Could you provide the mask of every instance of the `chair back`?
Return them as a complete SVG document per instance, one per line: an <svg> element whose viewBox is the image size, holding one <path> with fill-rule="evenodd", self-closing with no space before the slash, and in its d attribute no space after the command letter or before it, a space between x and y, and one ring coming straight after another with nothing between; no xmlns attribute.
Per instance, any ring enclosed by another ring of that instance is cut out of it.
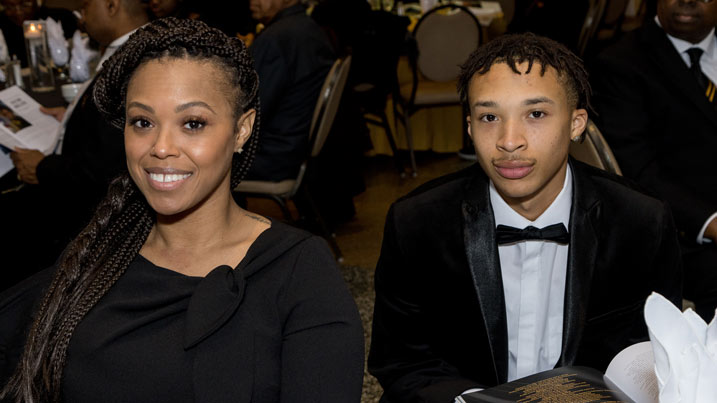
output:
<svg viewBox="0 0 717 403"><path fill-rule="evenodd" d="M594 36L605 11L607 0L589 0L589 7L580 34L577 45L578 56L582 56L589 42Z"/></svg>
<svg viewBox="0 0 717 403"><path fill-rule="evenodd" d="M433 8L420 19L415 28L414 35L418 51L417 68L426 79L433 81L445 82L455 80L460 72L460 66L480 44L482 32L478 20L467 8L452 4L447 4Z"/></svg>
<svg viewBox="0 0 717 403"><path fill-rule="evenodd" d="M608 144L598 128L592 120L588 120L582 143L571 142L570 147L570 155L576 159L593 166L618 175L622 175L622 172Z"/></svg>
<svg viewBox="0 0 717 403"><path fill-rule="evenodd" d="M351 55L341 58L335 61L328 74L321 89L314 112L310 128L310 132L309 143L311 148L310 153L310 157L316 157L320 152L328 136L338 109L343 92L349 73L351 62Z"/></svg>

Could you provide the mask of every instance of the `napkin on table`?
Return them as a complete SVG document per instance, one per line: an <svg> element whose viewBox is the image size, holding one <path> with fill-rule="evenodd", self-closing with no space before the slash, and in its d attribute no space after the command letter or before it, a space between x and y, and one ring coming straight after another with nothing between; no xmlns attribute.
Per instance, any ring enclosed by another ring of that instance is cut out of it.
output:
<svg viewBox="0 0 717 403"><path fill-rule="evenodd" d="M78 30L73 34L72 43L73 50L70 60L70 77L73 82L83 82L88 80L91 76L89 65L89 61L97 55L97 52L89 47L89 38L82 36L81 32Z"/></svg>
<svg viewBox="0 0 717 403"><path fill-rule="evenodd" d="M652 345L655 363L655 371L660 391L659 397L660 403L701 403L714 402L717 397L717 320L713 319L709 325L691 309L687 309L684 313L661 295L653 292L646 301L644 313Z"/></svg>
<svg viewBox="0 0 717 403"><path fill-rule="evenodd" d="M61 22L58 22L51 18L47 18L45 22L46 28L47 28L48 42L53 61L58 66L63 66L69 61L69 52L67 46L67 42L64 36L64 33Z"/></svg>

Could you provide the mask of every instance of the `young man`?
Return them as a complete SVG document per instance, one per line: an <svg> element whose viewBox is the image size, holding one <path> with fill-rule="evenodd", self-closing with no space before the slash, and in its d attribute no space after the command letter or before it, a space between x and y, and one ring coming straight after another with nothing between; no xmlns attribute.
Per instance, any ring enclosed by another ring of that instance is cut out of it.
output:
<svg viewBox="0 0 717 403"><path fill-rule="evenodd" d="M664 204L629 187L624 180L567 158L570 140L579 140L586 125L590 91L586 73L579 59L557 42L530 34L501 36L480 48L465 62L458 88L469 113L468 121L479 164L427 183L395 203L388 214L381 254L376 271L376 301L369 369L385 389L381 402L450 402L468 389L489 387L558 366L581 365L604 370L613 356L625 347L647 338L642 312L645 298L654 290L681 304L681 272L677 239L672 217Z"/></svg>

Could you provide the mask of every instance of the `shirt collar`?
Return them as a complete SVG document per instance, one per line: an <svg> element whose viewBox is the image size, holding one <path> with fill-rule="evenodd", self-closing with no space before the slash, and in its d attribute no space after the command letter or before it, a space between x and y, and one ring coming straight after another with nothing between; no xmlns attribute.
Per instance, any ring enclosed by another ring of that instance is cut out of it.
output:
<svg viewBox="0 0 717 403"><path fill-rule="evenodd" d="M492 205L496 225L506 225L521 229L531 225L538 228L542 228L554 224L562 223L569 229L569 221L572 202L572 192L573 182L570 165L568 163L565 176L566 175L562 189L558 195L548 208L534 221L529 220L519 214L506 203L497 191L492 180L489 185L490 200Z"/></svg>
<svg viewBox="0 0 717 403"><path fill-rule="evenodd" d="M668 38L675 48L680 54L684 53L691 48L699 48L703 50L705 56L712 60L713 56L713 52L715 47L715 31L714 27L703 40L695 44L689 42L675 37L666 32L665 32ZM657 16L655 16L655 21L658 26L662 27Z"/></svg>
<svg viewBox="0 0 717 403"><path fill-rule="evenodd" d="M127 41L130 36L139 28L137 28L117 38L110 43L107 47L96 67L96 71L100 70L104 62L109 59L116 50Z"/></svg>

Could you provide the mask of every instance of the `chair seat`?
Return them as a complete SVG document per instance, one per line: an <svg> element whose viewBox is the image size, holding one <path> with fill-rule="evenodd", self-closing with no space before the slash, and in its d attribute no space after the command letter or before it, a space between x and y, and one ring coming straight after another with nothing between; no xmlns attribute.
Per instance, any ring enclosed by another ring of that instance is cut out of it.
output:
<svg viewBox="0 0 717 403"><path fill-rule="evenodd" d="M417 87L414 105L456 104L460 102L459 95L457 91L457 81L440 82L423 80L419 80ZM411 82L401 85L400 91L403 99L409 99L411 94L412 86Z"/></svg>
<svg viewBox="0 0 717 403"><path fill-rule="evenodd" d="M265 181L245 180L239 183L235 190L240 193L245 193L264 194L289 197L296 184L296 179L287 179L277 182Z"/></svg>

